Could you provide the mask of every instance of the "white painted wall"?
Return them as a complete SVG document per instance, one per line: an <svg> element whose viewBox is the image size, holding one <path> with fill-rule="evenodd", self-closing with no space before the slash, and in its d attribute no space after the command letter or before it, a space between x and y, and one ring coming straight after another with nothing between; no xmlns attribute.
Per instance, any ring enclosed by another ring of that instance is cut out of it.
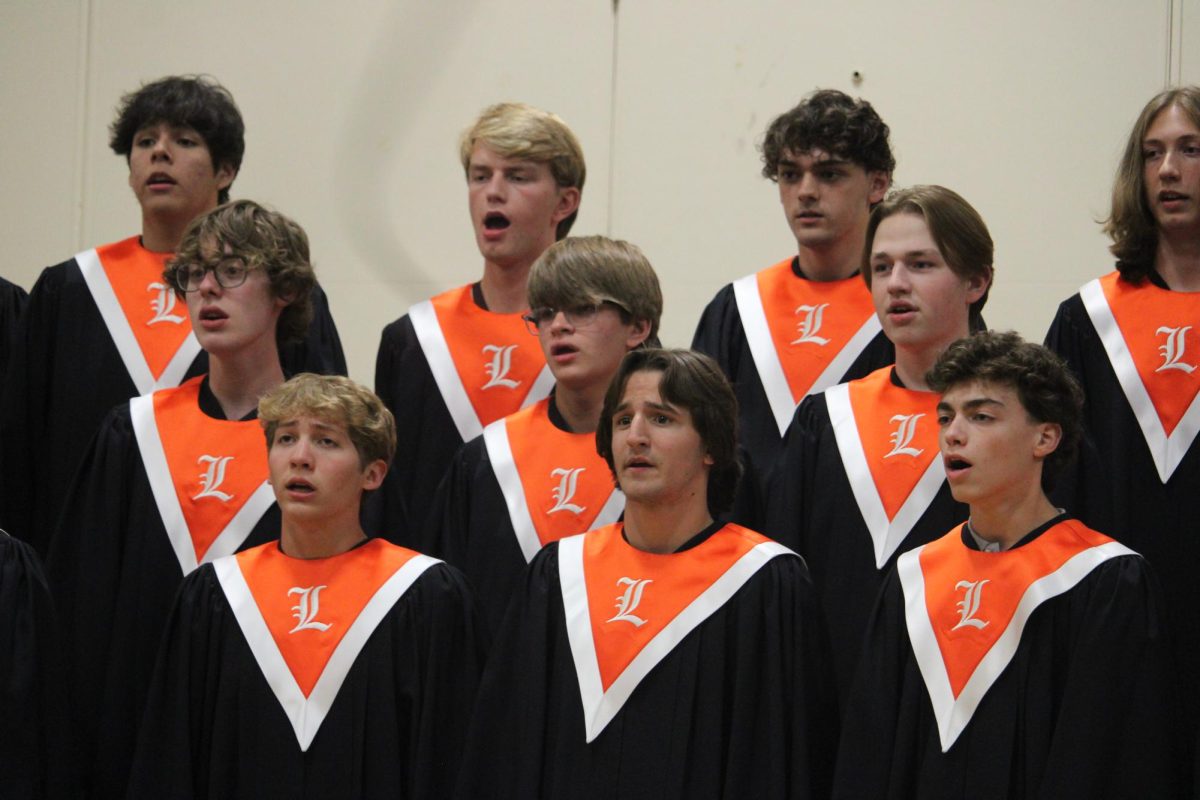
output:
<svg viewBox="0 0 1200 800"><path fill-rule="evenodd" d="M305 226L346 347L352 376L370 384L379 330L414 301L477 276L481 263L470 233L456 136L483 106L502 99L522 100L556 111L572 125L584 145L590 171L576 233L608 233L642 245L661 275L666 295L663 341L686 346L702 307L722 283L780 259L795 250L772 184L759 177L757 144L768 121L817 86L836 87L871 100L893 129L898 185L938 181L958 190L984 213L997 244L997 281L986 315L989 322L1040 339L1058 301L1110 265L1095 219L1104 213L1117 153L1139 107L1169 81L1200 81L1200 0L1081 0L966 3L943 0L739 3L732 0L624 0L615 15L612 0L547 3L530 0L361 0L336 6L312 0L175 4L148 0L8 0L0 5L0 198L1 274L30 288L41 268L83 248L129 235L140 223L123 162L106 149L107 127L120 94L167 73L208 72L230 87L247 121L247 154L233 194L272 204Z"/></svg>

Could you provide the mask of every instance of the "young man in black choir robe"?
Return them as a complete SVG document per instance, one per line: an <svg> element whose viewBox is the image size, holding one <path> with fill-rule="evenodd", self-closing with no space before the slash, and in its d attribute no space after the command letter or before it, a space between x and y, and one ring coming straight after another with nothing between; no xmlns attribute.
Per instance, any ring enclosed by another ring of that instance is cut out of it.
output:
<svg viewBox="0 0 1200 800"><path fill-rule="evenodd" d="M556 380L550 396L494 423L460 449L443 480L430 521L430 552L463 570L474 589L480 610L495 631L528 563L545 543L616 522L624 511L624 496L613 484L608 467L596 451L595 434L608 385L627 351L656 341L663 297L655 272L641 251L630 243L594 236L568 238L554 244L534 263L529 276L529 312L526 319Z"/></svg>
<svg viewBox="0 0 1200 800"><path fill-rule="evenodd" d="M39 562L31 547L0 530L0 797L39 800L74 800L79 797L78 764L74 757L72 729L67 709L65 666L50 593Z"/></svg>
<svg viewBox="0 0 1200 800"><path fill-rule="evenodd" d="M1193 611L1200 602L1200 581L1196 581L1195 566L1200 560L1200 447L1195 436L1200 428L1200 86L1186 86L1162 92L1146 104L1131 132L1114 183L1111 212L1104 229L1112 239L1117 270L1086 284L1079 293L1062 303L1046 337L1046 345L1061 355L1079 378L1086 395L1084 428L1095 457L1083 459L1056 497L1082 519L1141 553L1154 567L1162 580L1183 688L1189 736L1195 736L1200 720L1200 618Z"/></svg>
<svg viewBox="0 0 1200 800"><path fill-rule="evenodd" d="M870 104L835 90L820 90L771 122L762 144L763 176L777 183L781 203L799 254L725 286L706 308L695 333L693 347L714 357L732 382L739 402L742 443L760 470L768 471L779 453L782 438L798 403L805 397L893 362L891 345L882 334L867 291L857 276L870 209L884 198L895 164L888 140L889 129Z"/></svg>
<svg viewBox="0 0 1200 800"><path fill-rule="evenodd" d="M606 395L595 444L627 498L624 522L550 543L533 560L505 618L486 671L470 733L458 794L459 798L795 798L827 796L835 726L823 630L804 562L788 549L746 528L713 520L732 500L740 468L736 455L736 400L716 363L692 351L638 349L626 356Z"/></svg>
<svg viewBox="0 0 1200 800"><path fill-rule="evenodd" d="M228 200L230 187L240 168L244 149L244 124L230 93L207 77L166 77L125 96L110 129L110 148L128 161L128 182L141 208L141 235L85 251L43 272L30 293L0 396L0 524L45 555L68 486L88 445L109 410L132 397L175 385L206 370L205 358L189 324L186 310L162 278L163 269L191 220ZM345 360L323 291L314 288L314 313L307 334L280 351L285 371L346 372Z"/></svg>
<svg viewBox="0 0 1200 800"><path fill-rule="evenodd" d="M942 394L937 409L941 457L955 498L970 506L970 519L941 538L903 554L889 574L867 629L866 644L845 714L834 795L841 798L1173 798L1185 796L1182 775L1186 748L1176 725L1177 679L1170 657L1161 595L1150 565L1133 551L1055 508L1042 488L1072 456L1079 436L1082 393L1063 363L1043 347L1022 342L1015 333L981 333L951 345L929 375L930 384Z"/></svg>
<svg viewBox="0 0 1200 800"><path fill-rule="evenodd" d="M302 338L312 313L311 294L315 281L306 234L294 221L245 199L222 206L194 220L161 278L185 305L197 340L208 355L208 374L127 402L109 413L83 460L66 500L47 564L71 660L71 682L88 796L106 799L123 795L150 676L172 601L184 576L201 564L277 537L279 525L256 413L259 397L285 381L276 343Z"/></svg>
<svg viewBox="0 0 1200 800"><path fill-rule="evenodd" d="M899 553L935 538L966 517L967 508L952 498L937 451L936 396L924 376L944 349L976 327L992 281L993 242L981 217L961 196L940 186L916 186L893 194L874 210L867 232L862 271L884 332L895 347L896 364L805 399L795 414L769 493L767 533L801 553L811 569L828 627L840 696L843 702L858 659L863 629L880 586Z"/></svg>
<svg viewBox="0 0 1200 800"><path fill-rule="evenodd" d="M485 263L480 281L458 287L417 304L384 329L377 355L375 389L396 417L399 447L383 490L371 501L370 532L394 538L400 529L420 530L428 517L436 490L460 445L480 435L486 425L546 397L554 380L537 345L527 335L521 315L527 308L526 283L531 264L555 241L566 236L576 218L586 172L581 146L566 124L553 114L520 103L503 103L488 107L460 139L460 156L468 187L469 211L477 245Z"/></svg>
<svg viewBox="0 0 1200 800"><path fill-rule="evenodd" d="M263 398L258 414L267 436L271 484L281 510L280 540L202 566L186 578L177 598L153 680L130 783L129 798L417 798L448 798L456 776L483 657L469 593L461 573L441 562L378 538L367 540L359 521L362 494L380 485L395 446L395 421L376 396L345 378L299 375Z"/></svg>

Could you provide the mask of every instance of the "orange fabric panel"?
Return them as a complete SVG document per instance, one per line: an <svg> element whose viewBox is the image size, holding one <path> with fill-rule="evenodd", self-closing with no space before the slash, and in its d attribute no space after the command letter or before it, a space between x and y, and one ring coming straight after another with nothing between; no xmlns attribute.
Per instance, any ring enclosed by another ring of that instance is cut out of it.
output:
<svg viewBox="0 0 1200 800"><path fill-rule="evenodd" d="M561 431L549 420L549 398L506 418L505 424L511 449L537 535L542 545L589 529L615 488L608 465L596 452L594 433L578 434Z"/></svg>
<svg viewBox="0 0 1200 800"><path fill-rule="evenodd" d="M174 292L163 280L164 265L173 254L151 252L142 247L137 236L97 248L97 255L115 295L127 319L154 378L159 378L183 342L192 331L185 301L176 299Z"/></svg>
<svg viewBox="0 0 1200 800"><path fill-rule="evenodd" d="M1200 390L1200 294L1163 290L1147 282L1136 287L1123 280L1114 272L1099 279L1102 289L1141 379L1169 437Z"/></svg>
<svg viewBox="0 0 1200 800"><path fill-rule="evenodd" d="M583 563L593 637L603 687L606 691L643 648L693 601L719 578L740 558L767 538L750 530L729 524L701 544L683 552L663 555L644 552L629 545L622 537L623 524L614 524L589 533L584 540Z"/></svg>
<svg viewBox="0 0 1200 800"><path fill-rule="evenodd" d="M197 411L201 377L196 377L176 388L157 392L153 396L155 421L175 490L194 545L197 561L201 561L210 546L269 475L266 443L258 420L244 421L217 420Z"/></svg>
<svg viewBox="0 0 1200 800"><path fill-rule="evenodd" d="M367 604L385 582L417 554L409 549L391 546L378 538L357 548L330 558L305 560L287 557L274 543L236 554L240 569L269 630L291 672L306 697L310 694L336 647Z"/></svg>
<svg viewBox="0 0 1200 800"><path fill-rule="evenodd" d="M833 359L874 313L873 301L862 277L858 275L839 281L819 282L795 277L789 258L757 274L758 289L774 346L787 379L794 401L799 402Z"/></svg>
<svg viewBox="0 0 1200 800"><path fill-rule="evenodd" d="M983 658L1007 628L1022 597L1032 583L1056 571L1071 558L1084 550L1107 543L1111 539L1071 519L1052 527L1032 542L1019 548L999 553L988 553L964 547L961 542L962 525L949 535L925 546L919 557L925 588L926 609L946 667L953 694L957 697Z"/></svg>
<svg viewBox="0 0 1200 800"><path fill-rule="evenodd" d="M879 370L863 379L849 383L848 392L864 453L876 487L889 520L893 519L934 459L940 458L936 409L939 397L937 393L912 391L893 385L889 368Z"/></svg>
<svg viewBox="0 0 1200 800"><path fill-rule="evenodd" d="M521 313L501 314L483 310L473 301L471 285L451 290L431 299L432 306L463 386L483 426L519 410L545 363L538 339L527 331Z"/></svg>

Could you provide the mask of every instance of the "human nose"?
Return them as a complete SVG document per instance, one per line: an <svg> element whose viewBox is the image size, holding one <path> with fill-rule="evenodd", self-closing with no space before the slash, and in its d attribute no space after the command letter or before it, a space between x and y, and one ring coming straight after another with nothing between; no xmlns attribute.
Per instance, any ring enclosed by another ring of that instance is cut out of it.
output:
<svg viewBox="0 0 1200 800"><path fill-rule="evenodd" d="M156 137L151 152L151 156L153 160L161 160L170 161L171 155L168 143L168 137L164 134Z"/></svg>
<svg viewBox="0 0 1200 800"><path fill-rule="evenodd" d="M1178 157L1174 150L1169 149L1164 152L1159 164L1158 170L1160 178L1165 179L1177 178L1179 174L1178 169Z"/></svg>
<svg viewBox="0 0 1200 800"><path fill-rule="evenodd" d="M217 293L223 288L217 280L215 269L207 268L204 272L198 285L197 290L205 294L213 294Z"/></svg>
<svg viewBox="0 0 1200 800"><path fill-rule="evenodd" d="M643 445L648 442L648 424L645 418L640 414L635 414L631 420L628 428L627 441L630 446Z"/></svg>
<svg viewBox="0 0 1200 800"><path fill-rule="evenodd" d="M906 267L903 263L895 263L888 272L887 279L887 288L889 293L896 294L908 292L911 286L909 273Z"/></svg>
<svg viewBox="0 0 1200 800"><path fill-rule="evenodd" d="M941 429L941 437L943 448L960 446L965 443L965 431L959 417L955 417L944 423Z"/></svg>
<svg viewBox="0 0 1200 800"><path fill-rule="evenodd" d="M797 196L802 199L813 199L817 197L819 184L815 176L811 173L806 173L801 176L796 185Z"/></svg>
<svg viewBox="0 0 1200 800"><path fill-rule="evenodd" d="M552 332L559 332L569 330L574 330L574 326L564 310L556 310L549 324L548 329Z"/></svg>
<svg viewBox="0 0 1200 800"><path fill-rule="evenodd" d="M490 200L503 200L506 195L505 190L506 189L504 177L501 173L497 172L492 175L488 180L485 189L485 196Z"/></svg>
<svg viewBox="0 0 1200 800"><path fill-rule="evenodd" d="M296 441L290 452L290 461L293 466L306 467L310 467L312 463L312 451L310 443L306 437L300 437Z"/></svg>

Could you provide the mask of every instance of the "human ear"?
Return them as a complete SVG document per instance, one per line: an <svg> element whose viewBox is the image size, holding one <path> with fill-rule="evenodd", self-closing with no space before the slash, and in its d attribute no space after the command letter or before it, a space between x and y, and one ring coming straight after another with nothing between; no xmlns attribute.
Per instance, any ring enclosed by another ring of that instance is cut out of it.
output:
<svg viewBox="0 0 1200 800"><path fill-rule="evenodd" d="M567 187L558 189L559 197L553 216L553 220L555 224L565 219L578 210L581 198L581 191L576 187Z"/></svg>
<svg viewBox="0 0 1200 800"><path fill-rule="evenodd" d="M382 484L384 478L388 470L388 466L387 462L381 459L377 459L366 466L363 471L362 488L365 492L379 488Z"/></svg>
<svg viewBox="0 0 1200 800"><path fill-rule="evenodd" d="M1035 457L1044 459L1058 448L1062 438L1062 427L1055 423L1041 423L1037 426L1033 453Z"/></svg>

